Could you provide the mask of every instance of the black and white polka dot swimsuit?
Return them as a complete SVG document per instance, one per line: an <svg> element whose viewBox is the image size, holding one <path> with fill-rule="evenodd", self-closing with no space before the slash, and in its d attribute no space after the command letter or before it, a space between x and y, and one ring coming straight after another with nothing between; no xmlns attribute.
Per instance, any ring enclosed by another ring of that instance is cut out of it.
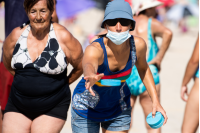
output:
<svg viewBox="0 0 200 133"><path fill-rule="evenodd" d="M51 24L47 43L45 48L39 57L33 62L32 62L27 46L27 39L29 32L31 29L30 25L26 28L18 40L14 49L11 63L11 67L15 70L15 74L13 83L11 88L11 92L9 98L10 103L9 104L10 107L6 107L7 112L12 111L14 106L30 118L33 119L42 114L51 110L57 106L58 106L53 113L58 115L53 115L65 119L67 114L66 110L68 109L67 105L63 105L61 109L60 103L63 99L68 98L67 103L68 105L70 102L70 98L71 98L67 76L66 77L67 71L67 64L66 57L58 42L54 31L53 24ZM57 116L63 113L63 116ZM32 115L36 112L37 115Z"/></svg>

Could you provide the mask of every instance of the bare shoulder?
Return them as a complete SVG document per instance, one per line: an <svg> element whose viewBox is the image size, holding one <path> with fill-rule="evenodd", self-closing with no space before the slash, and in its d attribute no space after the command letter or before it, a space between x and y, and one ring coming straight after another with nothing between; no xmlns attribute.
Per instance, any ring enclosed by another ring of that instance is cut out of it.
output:
<svg viewBox="0 0 200 133"><path fill-rule="evenodd" d="M141 57L145 56L146 54L147 46L145 42L141 37L135 36L134 37L136 49L137 60L138 59Z"/></svg>
<svg viewBox="0 0 200 133"><path fill-rule="evenodd" d="M152 23L151 24L152 30L156 30L154 31L164 29L166 28L161 22L154 18L152 18Z"/></svg>
<svg viewBox="0 0 200 133"><path fill-rule="evenodd" d="M94 42L88 46L87 47L85 51L85 53L90 54L92 55L90 56L95 56L99 58L102 57L103 53L103 49L101 47L100 43L96 42Z"/></svg>
<svg viewBox="0 0 200 133"><path fill-rule="evenodd" d="M96 49L94 50L102 53L103 53L103 50L99 42L94 42L88 46L88 48L92 49Z"/></svg>
<svg viewBox="0 0 200 133"><path fill-rule="evenodd" d="M154 18L152 18L152 24L151 22L152 28L158 28L159 27L160 28L165 27L161 22Z"/></svg>
<svg viewBox="0 0 200 133"><path fill-rule="evenodd" d="M17 27L13 29L11 33L9 35L10 38L16 41L18 40L20 36L27 27L26 25L24 28Z"/></svg>
<svg viewBox="0 0 200 133"><path fill-rule="evenodd" d="M57 23L53 23L54 30L56 34L56 36L59 40L63 42L70 41L70 39L74 38L70 32L63 26Z"/></svg>
<svg viewBox="0 0 200 133"><path fill-rule="evenodd" d="M147 47L144 39L138 36L134 36L135 45L136 47L136 52L137 50L146 49L146 47Z"/></svg>
<svg viewBox="0 0 200 133"><path fill-rule="evenodd" d="M4 44L9 45L15 45L15 44L23 32L27 27L26 25L24 28L17 27L13 29L11 33L9 34L4 43Z"/></svg>
<svg viewBox="0 0 200 133"><path fill-rule="evenodd" d="M156 19L154 18L152 18L152 25L151 23L152 28L151 28L153 32L154 33L158 35L160 35L162 33L166 33L172 36L172 31L160 22Z"/></svg>

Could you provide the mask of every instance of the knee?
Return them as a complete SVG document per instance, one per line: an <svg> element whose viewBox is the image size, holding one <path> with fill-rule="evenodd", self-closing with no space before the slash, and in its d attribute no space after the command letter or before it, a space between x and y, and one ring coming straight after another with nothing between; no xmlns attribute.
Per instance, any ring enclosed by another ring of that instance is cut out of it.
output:
<svg viewBox="0 0 200 133"><path fill-rule="evenodd" d="M147 123L146 128L148 132L148 133L155 132L153 131L158 129L152 129ZM157 132L156 131L156 133L157 133Z"/></svg>

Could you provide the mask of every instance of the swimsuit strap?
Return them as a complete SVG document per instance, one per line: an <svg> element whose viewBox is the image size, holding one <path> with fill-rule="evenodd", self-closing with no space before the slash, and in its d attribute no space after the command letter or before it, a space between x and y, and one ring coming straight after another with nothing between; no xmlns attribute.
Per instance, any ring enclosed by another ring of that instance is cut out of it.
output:
<svg viewBox="0 0 200 133"><path fill-rule="evenodd" d="M103 50L104 54L104 60L103 65L104 63L107 67L108 66L107 55L106 49L104 43L103 38L104 37L100 38L100 44Z"/></svg>
<svg viewBox="0 0 200 133"><path fill-rule="evenodd" d="M153 36L152 35L151 28L152 18L149 18L148 21L148 32L147 30L148 36L147 34L148 38L148 45L147 43L148 49L148 53L147 62L149 62L153 59L154 59L157 54L159 50L159 49L155 41L154 40Z"/></svg>
<svg viewBox="0 0 200 133"><path fill-rule="evenodd" d="M152 39L151 38L151 33L152 35L151 30L151 28L152 18L149 18L148 21L148 31L147 29L148 35L148 40Z"/></svg>
<svg viewBox="0 0 200 133"><path fill-rule="evenodd" d="M131 52L132 64L132 68L134 66L137 59L136 52L136 50L134 38L131 34L130 40Z"/></svg>
<svg viewBox="0 0 200 133"><path fill-rule="evenodd" d="M103 72L106 70L108 64L107 63L107 54L105 48L105 46L103 42L103 37L99 38L92 42L98 42L101 46L101 47L103 50L104 56L104 60L102 64L98 66L98 71Z"/></svg>

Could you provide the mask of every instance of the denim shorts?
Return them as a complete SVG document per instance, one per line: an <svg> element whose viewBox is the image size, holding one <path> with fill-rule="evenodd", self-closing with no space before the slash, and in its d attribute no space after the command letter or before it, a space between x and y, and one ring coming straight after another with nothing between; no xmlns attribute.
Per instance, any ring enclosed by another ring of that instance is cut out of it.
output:
<svg viewBox="0 0 200 133"><path fill-rule="evenodd" d="M114 118L111 120L103 122L98 122L90 120L80 116L72 109L71 110L71 120L72 132L75 133L99 133L100 127L100 126L105 129L111 131L124 131L129 130L131 121L131 109L133 108L129 107L126 111L123 111L120 115L115 118Z"/></svg>

